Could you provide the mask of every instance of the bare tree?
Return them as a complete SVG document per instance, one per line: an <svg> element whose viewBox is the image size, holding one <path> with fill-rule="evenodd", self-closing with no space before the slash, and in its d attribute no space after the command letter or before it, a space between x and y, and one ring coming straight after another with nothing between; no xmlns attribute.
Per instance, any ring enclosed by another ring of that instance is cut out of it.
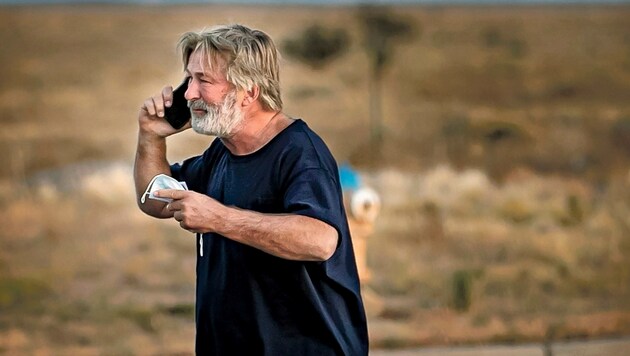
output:
<svg viewBox="0 0 630 356"><path fill-rule="evenodd" d="M402 40L406 40L412 38L417 32L414 27L412 22L400 16L395 15L385 8L379 7L362 7L359 12L359 19L362 26L364 38L364 46L370 60L369 92L371 137L372 143L379 144L383 141L382 87L382 83L385 70L394 56L394 50L395 44Z"/></svg>

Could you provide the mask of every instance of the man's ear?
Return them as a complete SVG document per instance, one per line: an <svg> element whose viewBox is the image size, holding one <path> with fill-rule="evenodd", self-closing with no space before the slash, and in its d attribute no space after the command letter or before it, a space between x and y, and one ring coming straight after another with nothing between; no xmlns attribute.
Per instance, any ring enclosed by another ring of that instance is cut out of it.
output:
<svg viewBox="0 0 630 356"><path fill-rule="evenodd" d="M245 106L251 105L253 103L258 99L260 92L260 90L258 86L254 85L249 89L245 91L245 95L242 102L242 105Z"/></svg>

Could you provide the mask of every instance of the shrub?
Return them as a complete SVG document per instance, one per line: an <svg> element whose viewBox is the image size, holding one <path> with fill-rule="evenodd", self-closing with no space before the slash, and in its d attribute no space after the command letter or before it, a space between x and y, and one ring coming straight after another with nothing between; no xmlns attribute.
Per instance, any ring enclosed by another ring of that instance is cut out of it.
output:
<svg viewBox="0 0 630 356"><path fill-rule="evenodd" d="M488 48L505 48L512 58L516 59L524 57L527 53L527 44L524 40L517 38L512 34L509 37L502 33L500 29L493 27L487 28L481 33L481 38L484 45Z"/></svg>
<svg viewBox="0 0 630 356"><path fill-rule="evenodd" d="M473 276L470 271L463 270L459 270L454 273L452 279L452 302L454 309L460 312L467 312L471 305L472 301L472 292Z"/></svg>
<svg viewBox="0 0 630 356"><path fill-rule="evenodd" d="M45 282L31 278L23 278L19 279L15 278L0 278L0 311L5 310L9 310L17 308L37 308L41 305L43 298L51 294L50 288Z"/></svg>
<svg viewBox="0 0 630 356"><path fill-rule="evenodd" d="M630 117L625 117L616 121L612 126L610 130L610 134L611 140L617 149L630 154Z"/></svg>
<svg viewBox="0 0 630 356"><path fill-rule="evenodd" d="M336 29L326 28L320 25L312 25L304 30L300 35L292 39L286 40L283 45L284 52L289 56L294 58L314 69L320 69L347 50L350 42L348 34L343 29Z"/></svg>

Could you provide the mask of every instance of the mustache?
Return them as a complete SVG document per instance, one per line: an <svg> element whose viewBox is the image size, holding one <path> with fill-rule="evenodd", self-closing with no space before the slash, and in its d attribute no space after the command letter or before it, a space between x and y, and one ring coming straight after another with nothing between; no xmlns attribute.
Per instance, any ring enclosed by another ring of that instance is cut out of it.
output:
<svg viewBox="0 0 630 356"><path fill-rule="evenodd" d="M188 107L191 109L200 109L208 111L208 109L211 107L202 100L199 99L197 100L188 101Z"/></svg>

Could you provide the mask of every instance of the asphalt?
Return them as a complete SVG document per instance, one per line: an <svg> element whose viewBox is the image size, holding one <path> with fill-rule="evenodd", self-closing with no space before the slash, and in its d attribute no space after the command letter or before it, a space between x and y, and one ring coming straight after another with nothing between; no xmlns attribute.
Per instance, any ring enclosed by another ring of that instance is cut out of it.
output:
<svg viewBox="0 0 630 356"><path fill-rule="evenodd" d="M400 350L374 350L369 353L373 356L625 356L630 355L630 337L624 338L600 340L578 341L559 342L552 344L550 352L546 354L542 344L506 345L502 345L442 347L431 347Z"/></svg>

